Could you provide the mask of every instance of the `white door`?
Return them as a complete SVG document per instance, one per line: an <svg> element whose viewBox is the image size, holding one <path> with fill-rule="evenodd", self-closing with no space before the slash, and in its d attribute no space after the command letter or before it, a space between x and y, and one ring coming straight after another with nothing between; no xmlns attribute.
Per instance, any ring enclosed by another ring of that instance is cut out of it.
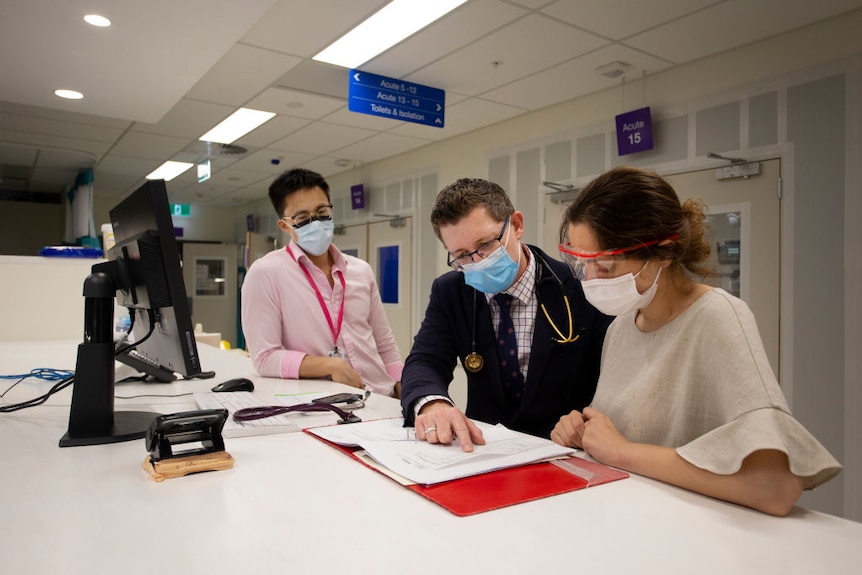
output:
<svg viewBox="0 0 862 575"><path fill-rule="evenodd" d="M333 242L342 252L364 260L368 261L367 251L368 241L368 224L363 223L358 225L350 226L345 226L338 229L338 234L334 236Z"/></svg>
<svg viewBox="0 0 862 575"><path fill-rule="evenodd" d="M406 217L393 220L368 224L368 260L376 275L387 317L403 359L406 357L412 345L412 250L412 217Z"/></svg>
<svg viewBox="0 0 862 575"><path fill-rule="evenodd" d="M264 234L252 232L247 232L246 236L245 257L245 267L248 268L255 261L275 249L275 239L271 236Z"/></svg>
<svg viewBox="0 0 862 575"><path fill-rule="evenodd" d="M229 342L232 348L237 345L237 328L238 318L237 255L238 245L232 244L183 243L183 275L187 293L191 301L193 323L201 325L206 333L221 333L221 339Z"/></svg>
<svg viewBox="0 0 862 575"><path fill-rule="evenodd" d="M698 197L706 204L715 274L704 281L733 293L747 303L754 313L774 374L779 375L780 266L780 202L778 196L778 184L780 176L780 159L760 161L760 174L746 178L716 180L716 169L701 170L666 176L682 200L691 197ZM543 248L559 259L558 250L560 226L566 209L572 201L553 203L553 194L546 194L544 202L545 214Z"/></svg>
<svg viewBox="0 0 862 575"><path fill-rule="evenodd" d="M712 243L713 276L706 282L733 292L749 305L753 312L773 371L779 376L780 272L780 200L778 196L780 173L780 159L759 162L760 174L746 178L716 179L716 168L667 176L681 198L698 197L706 204Z"/></svg>

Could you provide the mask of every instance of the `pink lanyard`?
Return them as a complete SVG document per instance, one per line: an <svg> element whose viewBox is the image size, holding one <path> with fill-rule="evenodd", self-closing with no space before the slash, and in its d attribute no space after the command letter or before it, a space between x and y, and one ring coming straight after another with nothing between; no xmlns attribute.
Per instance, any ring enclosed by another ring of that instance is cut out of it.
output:
<svg viewBox="0 0 862 575"><path fill-rule="evenodd" d="M338 274L342 287L342 298L339 312L337 329L333 324L332 319L327 306L321 293L307 269L297 260L288 246L284 247L293 260L297 263L304 273L309 283L315 292L320 306L323 311L333 336L334 345L333 352L338 352L337 342L342 326L344 311L344 304L346 297L346 289L345 280L342 273Z"/></svg>

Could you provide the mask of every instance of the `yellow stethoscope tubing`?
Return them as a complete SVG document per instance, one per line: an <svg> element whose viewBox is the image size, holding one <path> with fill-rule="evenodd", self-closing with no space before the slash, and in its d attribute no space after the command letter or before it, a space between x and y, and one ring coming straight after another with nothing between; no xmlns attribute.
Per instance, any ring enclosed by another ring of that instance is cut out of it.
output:
<svg viewBox="0 0 862 575"><path fill-rule="evenodd" d="M574 336L573 319L569 299L562 286L562 283L551 268L548 267L562 294L566 307L568 318L568 336L564 336L561 331L552 320L546 308L539 295L539 285L536 286L536 295L540 306L549 324L559 338L553 340L560 344L576 342L579 338L580 334ZM476 349L476 333L477 313L476 290L473 291L473 311L472 350L463 363L464 367L473 374L480 371L484 365L483 359ZM544 266L546 265L543 261L540 265Z"/></svg>
<svg viewBox="0 0 862 575"><path fill-rule="evenodd" d="M558 343L571 343L577 341L579 338L580 334L574 336L573 325L573 321L571 309L567 294L563 293L563 298L566 306L568 317L568 336L564 336L560 330L552 320L549 315L546 308L542 302L540 302L540 306L549 324L559 337L560 339L554 340Z"/></svg>

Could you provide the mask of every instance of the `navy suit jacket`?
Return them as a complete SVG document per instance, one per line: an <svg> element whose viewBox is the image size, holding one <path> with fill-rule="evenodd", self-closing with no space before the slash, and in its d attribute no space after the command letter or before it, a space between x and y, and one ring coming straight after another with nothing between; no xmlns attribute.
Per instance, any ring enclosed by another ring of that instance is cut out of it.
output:
<svg viewBox="0 0 862 575"><path fill-rule="evenodd" d="M484 367L477 373L467 372L468 396L465 413L470 418L493 424L502 423L508 428L547 438L561 416L574 409L581 410L592 401L598 379L602 346L606 330L612 318L599 312L586 301L579 281L573 277L567 265L551 258L538 248L529 246L537 260L536 281L537 294L554 323L564 334L568 334L568 316L562 293L568 294L577 342L555 343L556 333L539 307L535 321L535 330L521 405L514 409L508 406L503 392L490 309L484 295L466 284L462 272L451 271L434 280L425 317L406 360L402 375L402 406L407 427L414 423L414 403L425 395L446 395L458 358L462 362L473 350L472 343L475 317L476 351L484 358ZM549 270L553 271L562 283L561 287Z"/></svg>

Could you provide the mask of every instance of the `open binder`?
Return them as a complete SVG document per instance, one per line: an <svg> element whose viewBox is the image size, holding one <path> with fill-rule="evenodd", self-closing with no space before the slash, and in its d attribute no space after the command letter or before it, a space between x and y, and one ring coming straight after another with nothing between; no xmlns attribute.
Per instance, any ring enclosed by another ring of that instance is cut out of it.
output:
<svg viewBox="0 0 862 575"><path fill-rule="evenodd" d="M574 456L548 462L535 463L501 469L428 486L404 481L362 457L363 450L359 447L353 447L336 444L318 436L308 428L304 432L344 453L360 463L397 481L412 491L438 504L458 516L467 516L602 484L628 477L628 473Z"/></svg>

